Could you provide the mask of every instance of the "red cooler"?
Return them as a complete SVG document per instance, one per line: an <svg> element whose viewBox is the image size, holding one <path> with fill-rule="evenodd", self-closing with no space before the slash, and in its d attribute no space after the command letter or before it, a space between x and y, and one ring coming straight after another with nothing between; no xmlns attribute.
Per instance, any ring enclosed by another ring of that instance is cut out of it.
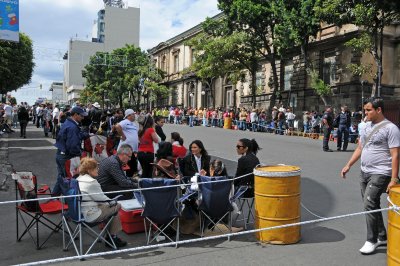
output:
<svg viewBox="0 0 400 266"><path fill-rule="evenodd" d="M141 217L141 214L143 210L142 207L139 202L135 199L130 199L132 200L125 200L119 201L117 202L121 204L121 210L120 208L119 214L122 226L122 230L126 233L129 234L141 232L144 232L145 230L143 217Z"/></svg>

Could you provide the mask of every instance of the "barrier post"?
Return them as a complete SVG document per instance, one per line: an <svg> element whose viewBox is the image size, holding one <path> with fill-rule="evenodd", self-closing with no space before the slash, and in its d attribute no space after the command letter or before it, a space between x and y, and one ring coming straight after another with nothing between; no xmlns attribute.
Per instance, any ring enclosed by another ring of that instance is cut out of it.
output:
<svg viewBox="0 0 400 266"><path fill-rule="evenodd" d="M300 168L296 166L280 165L274 166L259 166L254 169L255 183L255 225L256 229L276 226L300 222ZM273 230L262 231L255 234L257 238L260 242L275 244L290 244L297 243L300 239L300 226L295 226Z"/></svg>
<svg viewBox="0 0 400 266"><path fill-rule="evenodd" d="M400 266L400 247L399 243L400 235L400 214L392 210L388 214L388 232L387 255L387 266ZM395 206L400 206L400 185L397 185L391 189L389 195L390 200Z"/></svg>

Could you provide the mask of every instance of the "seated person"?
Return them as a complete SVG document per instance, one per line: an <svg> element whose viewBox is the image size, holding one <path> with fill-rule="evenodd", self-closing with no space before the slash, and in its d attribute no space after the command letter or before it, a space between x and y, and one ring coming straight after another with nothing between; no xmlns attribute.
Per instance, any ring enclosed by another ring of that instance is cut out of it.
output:
<svg viewBox="0 0 400 266"><path fill-rule="evenodd" d="M177 174L177 172L174 161L172 149L172 144L169 142L162 142L159 144L159 148L156 155L156 162L154 163L153 172L153 177L166 178L171 178L175 179L180 177Z"/></svg>
<svg viewBox="0 0 400 266"><path fill-rule="evenodd" d="M250 188L244 193L243 197L249 198L254 196L254 175L252 174L255 167L260 164L260 162L256 155L259 149L260 149L257 143L254 139L250 140L245 138L244 139L240 139L237 143L236 147L238 155L242 155L241 156L238 161L237 169L235 177L243 176L241 175L251 174L239 179L234 180L235 190L241 186L247 186Z"/></svg>
<svg viewBox="0 0 400 266"><path fill-rule="evenodd" d="M182 138L181 138L179 133L177 132L172 132L171 134L171 138L172 148L174 160L175 160L178 158L183 158L186 156L187 152L186 146L185 148L183 144L184 142Z"/></svg>
<svg viewBox="0 0 400 266"><path fill-rule="evenodd" d="M99 174L97 179L101 187L104 192L108 192L138 188L137 180L135 180L126 176L123 169L123 166L126 165L133 155L131 146L128 144L124 144L119 147L116 155L113 155L107 158L100 162L99 167ZM124 195L120 200L132 199L134 193L130 192L126 192L124 193L115 193L107 194L111 197L114 197L118 195Z"/></svg>
<svg viewBox="0 0 400 266"><path fill-rule="evenodd" d="M214 159L211 163L210 166L210 176L227 176L227 172L225 166L222 161L218 159Z"/></svg>
<svg viewBox="0 0 400 266"><path fill-rule="evenodd" d="M81 212L86 222L91 223L100 222L118 213L121 207L115 200L112 200L104 194L98 194L103 192L100 185L95 178L98 174L97 160L86 157L81 160L81 163L79 169L79 175L77 179L82 196ZM117 214L110 225L109 230L114 242L117 247L122 247L128 243L120 239L116 234L122 230L120 218Z"/></svg>
<svg viewBox="0 0 400 266"><path fill-rule="evenodd" d="M204 147L203 143L199 140L194 140L189 146L190 153L184 157L183 162L183 169L182 173L184 177L191 177L197 174L205 176L209 176L210 164L210 158L207 152Z"/></svg>

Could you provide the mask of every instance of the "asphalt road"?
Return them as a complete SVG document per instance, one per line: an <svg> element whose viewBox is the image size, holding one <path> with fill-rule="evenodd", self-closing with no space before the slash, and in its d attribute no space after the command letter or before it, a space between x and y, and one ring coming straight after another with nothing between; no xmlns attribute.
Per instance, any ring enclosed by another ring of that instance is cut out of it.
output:
<svg viewBox="0 0 400 266"><path fill-rule="evenodd" d="M181 246L177 249L170 247L96 258L85 261L74 261L67 264L86 265L108 265L112 264L127 265L249 265L366 265L378 266L386 264L386 247L380 247L374 255L362 256L358 251L365 241L366 229L364 215L339 220L301 226L301 242L291 245L260 245L253 234L235 237L230 241L223 239L195 243ZM192 140L201 139L210 155L224 159L230 175L234 175L236 168L236 141L241 138L255 138L262 148L258 156L263 164L284 164L300 166L302 170L301 187L301 201L310 210L320 216L327 217L363 211L358 181L359 169L358 163L353 167L346 180L339 178L339 172L351 155L351 152L323 153L321 141L300 137L283 136L264 133L245 132L215 128L193 127L166 124L164 130L168 136L175 130L184 138L186 148ZM39 177L39 183L54 184L56 173L54 141L50 138L44 138L44 134L34 127L28 127L28 139L20 139L18 133L10 134L8 140L0 139L8 142L9 160L16 171L32 171ZM30 239L26 237L20 242L16 242L15 231L15 205L0 205L0 217L2 226L0 228L0 265L9 265L63 257L74 256L73 250L62 251L62 237L60 233L53 236L42 250L37 251ZM140 246L144 244L144 234L125 235L123 232L120 236L128 241L128 247ZM0 201L11 200L15 198L13 183L9 180L10 189L6 192L0 190ZM305 221L317 218L302 208L301 220ZM109 251L101 244L96 247L95 251ZM388 206L386 200L382 198L382 207ZM354 145L350 144L349 150L354 150ZM331 142L331 149L335 148L335 144Z"/></svg>

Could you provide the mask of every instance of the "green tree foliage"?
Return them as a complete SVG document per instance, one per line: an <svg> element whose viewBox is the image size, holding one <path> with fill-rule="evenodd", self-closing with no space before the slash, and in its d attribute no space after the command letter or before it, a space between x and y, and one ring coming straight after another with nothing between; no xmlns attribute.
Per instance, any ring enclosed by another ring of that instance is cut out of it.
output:
<svg viewBox="0 0 400 266"><path fill-rule="evenodd" d="M328 96L332 95L332 90L330 85L325 83L322 79L319 78L319 72L313 69L309 71L309 72L311 80L311 88L315 90L315 92L319 95L325 106L329 105L326 99L326 96Z"/></svg>
<svg viewBox="0 0 400 266"><path fill-rule="evenodd" d="M186 72L193 72L204 82L210 87L213 96L212 84L216 77L225 77L235 84L240 80L243 81L245 74L242 70L247 70L252 78L251 86L253 93L253 105L255 105L256 85L255 81L259 58L257 56L255 48L252 46L252 42L248 35L244 32L230 31L228 27L226 17L218 21L208 18L203 23L203 32L198 35L186 43L195 49L195 56L196 60L193 64ZM212 104L215 105L214 99Z"/></svg>
<svg viewBox="0 0 400 266"><path fill-rule="evenodd" d="M380 95L381 79L383 71L382 67L383 47L383 33L384 27L400 19L400 6L399 1L387 0L359 0L355 1L351 0L318 0L315 10L326 22L335 24L339 26L349 23L359 26L363 32L355 39L350 41L349 45L353 48L355 52L360 52L369 51L373 57L377 67L375 88L377 88L377 94ZM372 94L376 94L374 90Z"/></svg>
<svg viewBox="0 0 400 266"><path fill-rule="evenodd" d="M32 41L26 34L20 33L20 40L18 43L6 41L0 41L0 93L3 94L17 89L30 82L35 64L34 65L33 58L33 52Z"/></svg>
<svg viewBox="0 0 400 266"><path fill-rule="evenodd" d="M109 53L96 53L96 55L90 58L90 63L84 67L82 74L86 79L86 87L82 95L93 102L93 99L100 99L104 102L107 97L113 104L117 103L122 107L125 98L129 98L129 103L139 109L143 96L148 96L152 94L162 97L166 96L168 92L167 87L157 84L163 79L163 72L155 71L147 53L143 52L139 48L132 45L128 45L124 47L116 49Z"/></svg>

